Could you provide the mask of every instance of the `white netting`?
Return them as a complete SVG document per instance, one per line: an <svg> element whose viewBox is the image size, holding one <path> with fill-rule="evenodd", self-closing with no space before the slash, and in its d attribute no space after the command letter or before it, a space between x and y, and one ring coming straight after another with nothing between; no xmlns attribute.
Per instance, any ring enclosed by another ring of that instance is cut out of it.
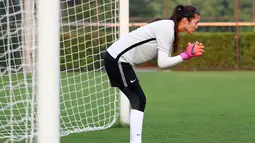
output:
<svg viewBox="0 0 255 143"><path fill-rule="evenodd" d="M118 36L118 27L111 25L117 22L117 14L118 4L117 0L61 0L60 25L61 69L60 75L61 79L60 111L61 115L60 127L62 136L72 133L94 130L104 129L109 127L115 122L118 115L118 98L116 92L110 87L106 73L104 72L102 59L103 53L106 49ZM0 0L0 68L1 72L0 81L0 142L18 142L25 139L28 142L32 142L36 133L36 85L36 81L41 77L36 77L37 68L36 63L36 50L37 37L36 10L37 8L34 0Z"/></svg>

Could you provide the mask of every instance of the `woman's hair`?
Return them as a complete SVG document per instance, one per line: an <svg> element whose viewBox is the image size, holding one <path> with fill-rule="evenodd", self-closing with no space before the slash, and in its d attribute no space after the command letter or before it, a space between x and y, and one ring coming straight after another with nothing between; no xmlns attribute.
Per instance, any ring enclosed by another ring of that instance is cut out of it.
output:
<svg viewBox="0 0 255 143"><path fill-rule="evenodd" d="M187 5L188 6L178 5L174 8L174 10L171 17L169 18L157 18L150 22L150 23L153 22L160 20L167 19L173 20L175 25L174 28L174 32L175 30L174 34L175 38L173 44L173 50L175 54L178 50L179 37L178 32L178 23L181 19L186 17L190 22L191 20L191 18L196 14L200 15L200 14L195 7Z"/></svg>

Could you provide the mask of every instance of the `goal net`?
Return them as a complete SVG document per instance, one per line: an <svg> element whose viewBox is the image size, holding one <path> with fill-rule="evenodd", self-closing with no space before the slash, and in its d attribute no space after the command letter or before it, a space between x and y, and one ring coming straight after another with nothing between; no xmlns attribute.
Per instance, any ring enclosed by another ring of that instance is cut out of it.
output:
<svg viewBox="0 0 255 143"><path fill-rule="evenodd" d="M105 73L102 59L103 54L108 46L114 42L118 36L118 28L115 24L118 18L118 0L60 0L60 11L60 80L60 134L63 136L73 133L105 129L111 127L115 122L119 114L119 100L115 90L111 88L106 73ZM37 115L36 111L37 105L36 101L37 95L36 91L37 85L37 80L41 78L37 76L38 69L36 64L37 58L36 54L38 45L37 44L38 31L37 26L37 8L35 0L0 0L0 75L0 142L18 142L23 140L32 141L37 133L36 121Z"/></svg>

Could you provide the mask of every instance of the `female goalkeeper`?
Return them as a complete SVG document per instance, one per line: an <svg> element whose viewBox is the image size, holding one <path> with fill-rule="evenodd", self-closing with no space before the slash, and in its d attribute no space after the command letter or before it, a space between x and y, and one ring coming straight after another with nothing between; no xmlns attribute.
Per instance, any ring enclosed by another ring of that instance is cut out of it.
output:
<svg viewBox="0 0 255 143"><path fill-rule="evenodd" d="M132 67L132 65L143 63L157 57L157 62L159 67L165 69L173 66L193 57L200 56L204 53L204 47L201 43L197 42L193 44L189 43L185 51L176 56L171 57L172 51L177 53L179 37L178 33L187 31L190 35L197 29L197 25L200 19L200 15L196 8L189 6L177 5L175 8L171 17L167 19L158 19L129 33L121 38L110 46L104 56L104 62L105 68L112 86L117 87L126 95L130 102L132 108L130 112L130 143L141 143L142 130L142 126L146 102L146 98L135 73Z"/></svg>

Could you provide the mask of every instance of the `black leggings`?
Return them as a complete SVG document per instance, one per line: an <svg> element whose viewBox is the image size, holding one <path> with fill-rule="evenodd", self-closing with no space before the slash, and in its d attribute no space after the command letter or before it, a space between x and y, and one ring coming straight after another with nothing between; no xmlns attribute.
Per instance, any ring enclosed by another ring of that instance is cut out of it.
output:
<svg viewBox="0 0 255 143"><path fill-rule="evenodd" d="M112 86L113 87L117 87L126 95L130 102L132 109L135 109L144 112L145 108L146 100L146 98L137 78L136 74L132 67L129 63L126 63L120 62L115 59L107 52L106 52L104 56L104 65L110 81Z"/></svg>
<svg viewBox="0 0 255 143"><path fill-rule="evenodd" d="M121 91L126 95L130 102L132 109L134 109L144 112L146 103L146 96L145 96L143 91L140 85L141 84L136 84L135 86L123 87L120 88Z"/></svg>

